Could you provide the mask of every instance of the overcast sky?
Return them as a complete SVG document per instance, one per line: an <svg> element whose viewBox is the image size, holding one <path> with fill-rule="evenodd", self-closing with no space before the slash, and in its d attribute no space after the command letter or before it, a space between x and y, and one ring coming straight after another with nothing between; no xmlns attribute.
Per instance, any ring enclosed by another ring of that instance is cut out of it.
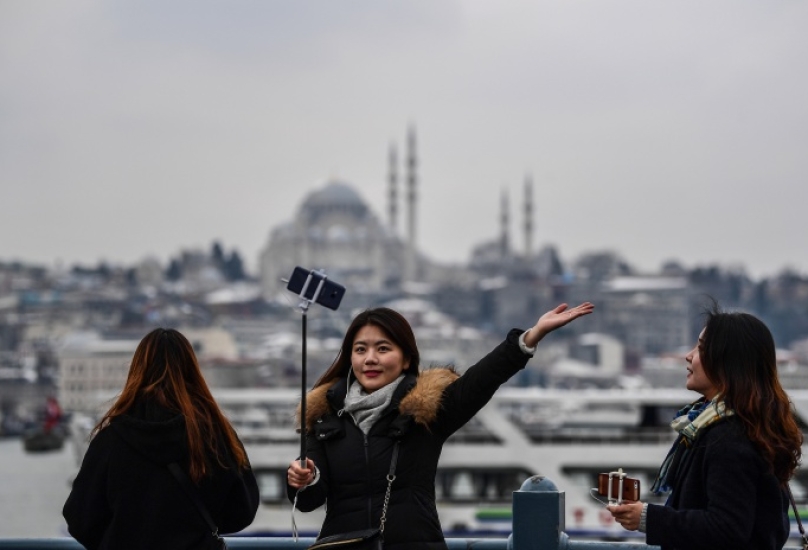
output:
<svg viewBox="0 0 808 550"><path fill-rule="evenodd" d="M306 195L334 176L355 186L381 219L386 219L387 148L396 143L402 158L408 126L417 127L420 187L418 242L428 257L453 262L467 260L473 245L497 237L500 193L510 193L514 247L522 249L520 202L525 175L532 174L536 199L535 246L556 245L564 261L593 250L612 249L641 270L654 271L667 259L677 259L687 267L712 263L743 266L755 277L772 275L787 266L808 274L808 1L543 1L529 0L419 1L58 1L0 0L0 261L128 263L152 254L163 260L185 248L208 248L213 240L240 251L252 270L273 226L290 220Z"/></svg>

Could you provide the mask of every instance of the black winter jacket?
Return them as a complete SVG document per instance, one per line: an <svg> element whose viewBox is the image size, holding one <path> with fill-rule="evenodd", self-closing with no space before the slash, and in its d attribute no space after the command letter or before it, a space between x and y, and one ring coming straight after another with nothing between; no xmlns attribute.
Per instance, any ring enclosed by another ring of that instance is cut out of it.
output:
<svg viewBox="0 0 808 550"><path fill-rule="evenodd" d="M736 417L729 417L706 428L697 438L693 445L681 458L677 457L670 468L671 496L666 506L648 504L646 532L648 545L660 545L665 550L719 550L723 549L780 550L785 543L789 533L788 498L758 451L744 433L741 421Z"/></svg>
<svg viewBox="0 0 808 550"><path fill-rule="evenodd" d="M113 418L110 424L98 432L90 444L63 510L70 534L88 550L101 549L126 550L161 549L172 550L208 548L213 538L198 511L166 466L177 461L187 472L188 456L184 417L158 407L140 404L128 414ZM257 483L252 471L239 469L228 455L230 468L224 469L211 460L213 472L200 482L199 493L221 534L242 530L253 521L259 502Z"/></svg>
<svg viewBox="0 0 808 550"><path fill-rule="evenodd" d="M390 405L366 436L354 423L350 414L336 414L343 408L347 382L342 378L329 387L316 387L307 397L308 455L321 471L319 481L298 493L297 509L307 512L327 503L326 517L319 537L379 526L392 450L396 439L401 441L395 481L393 485L384 536L387 550L446 550L435 502L435 477L442 446L449 436L465 424L491 399L497 388L525 366L530 356L522 352L517 341L522 331L512 329L506 340L461 376L446 368L424 370L417 376L407 374L397 389ZM286 486L290 501L294 499L296 489Z"/></svg>

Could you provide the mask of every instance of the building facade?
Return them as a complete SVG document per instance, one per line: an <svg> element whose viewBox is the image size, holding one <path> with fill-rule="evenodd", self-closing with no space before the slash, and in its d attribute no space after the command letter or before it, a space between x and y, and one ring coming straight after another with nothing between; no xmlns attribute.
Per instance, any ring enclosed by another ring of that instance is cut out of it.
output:
<svg viewBox="0 0 808 550"><path fill-rule="evenodd" d="M288 279L296 266L312 269L324 269L328 277L350 289L366 293L377 293L399 287L408 271L405 266L409 256L406 244L387 226L381 223L357 192L348 183L332 180L305 199L292 220L273 229L260 257L260 275L264 296L271 300L287 286L283 279Z"/></svg>

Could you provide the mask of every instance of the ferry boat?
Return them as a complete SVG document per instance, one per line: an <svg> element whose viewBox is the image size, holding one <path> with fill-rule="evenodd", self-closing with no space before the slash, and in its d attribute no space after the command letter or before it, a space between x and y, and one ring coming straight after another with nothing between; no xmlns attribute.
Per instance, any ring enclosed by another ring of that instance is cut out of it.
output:
<svg viewBox="0 0 808 550"><path fill-rule="evenodd" d="M511 531L511 496L529 476L540 475L550 479L564 494L566 511L566 533L575 539L628 540L645 535L624 530L589 492L597 483L597 474L620 469L641 481L641 500L660 503L664 500L647 491L675 437L669 423L676 411L699 396L685 389L571 390L501 387L486 407L447 441L440 460L436 482L436 501L441 522L447 537L506 537ZM288 389L220 390L213 394L235 426L245 445L258 480L263 504L251 529L258 533L287 536L291 533L292 509L286 497L286 472L290 461L299 455L300 445L292 414L300 399L299 391ZM301 536L315 536L323 520L324 510L307 513L295 512L295 520ZM804 506L808 493L808 472L799 471L790 484L798 502ZM808 391L789 392L803 426L808 418Z"/></svg>

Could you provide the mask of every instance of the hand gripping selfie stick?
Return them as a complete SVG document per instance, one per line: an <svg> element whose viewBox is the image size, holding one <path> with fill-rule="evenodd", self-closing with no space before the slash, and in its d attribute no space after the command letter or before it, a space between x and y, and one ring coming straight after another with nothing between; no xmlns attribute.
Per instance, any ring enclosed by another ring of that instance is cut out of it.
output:
<svg viewBox="0 0 808 550"><path fill-rule="evenodd" d="M297 266L288 282L287 288L298 293L300 300L298 307L302 314L302 331L301 398L301 428L300 433L301 441L300 464L304 469L306 465L307 444L306 439L306 403L307 381L307 315L309 307L316 302L336 311L345 290L342 286L327 280L324 270L305 270ZM313 292L309 289L313 288Z"/></svg>

